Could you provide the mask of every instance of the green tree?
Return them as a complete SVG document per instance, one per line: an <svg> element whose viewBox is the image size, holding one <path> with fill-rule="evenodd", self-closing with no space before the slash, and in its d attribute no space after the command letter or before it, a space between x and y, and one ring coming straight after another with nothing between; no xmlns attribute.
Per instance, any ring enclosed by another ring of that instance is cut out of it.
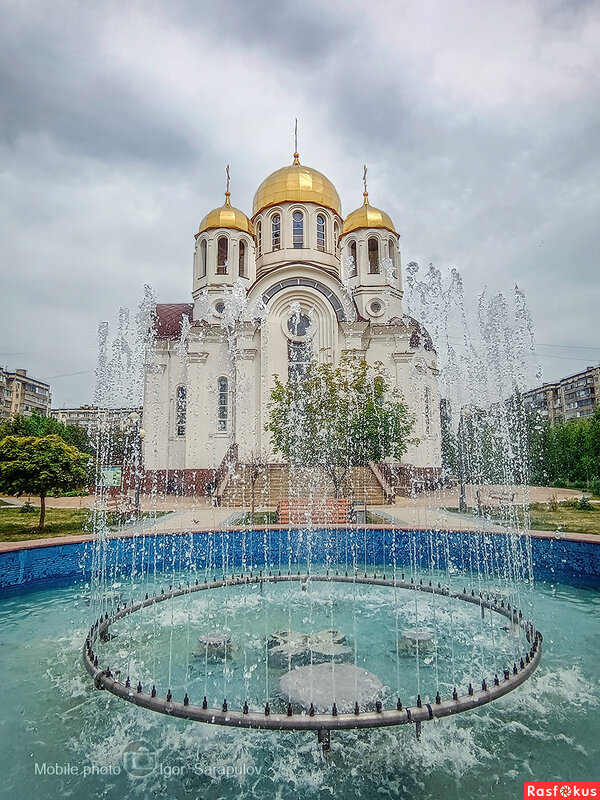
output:
<svg viewBox="0 0 600 800"><path fill-rule="evenodd" d="M270 420L266 427L270 433L274 448L293 465L319 468L332 480L336 498L344 490L348 472L352 467L363 466L389 457L399 460L406 451L415 421L398 391L389 387L380 371L372 368L352 354L347 354L336 368L331 364L310 364L302 376L293 378L284 385L276 375L275 386L271 393Z"/></svg>
<svg viewBox="0 0 600 800"><path fill-rule="evenodd" d="M593 416L585 418L576 418L552 427L549 423L534 412L529 415L528 422L529 459L532 483L559 486L576 486L580 488L591 488L595 491L600 489L600 408L597 408Z"/></svg>
<svg viewBox="0 0 600 800"><path fill-rule="evenodd" d="M555 478L555 465L553 457L553 451L552 430L548 419L543 417L536 410L526 410L527 443L528 447L528 463L530 482L534 485L551 485Z"/></svg>
<svg viewBox="0 0 600 800"><path fill-rule="evenodd" d="M35 410L31 416L15 415L0 424L0 440L7 436L29 437L31 436L40 438L50 435L58 435L68 444L85 453L93 454L93 446L85 429L78 425L63 424L52 417L45 417Z"/></svg>
<svg viewBox="0 0 600 800"><path fill-rule="evenodd" d="M89 456L68 444L59 435L53 434L44 437L24 436L7 436L0 441L0 490L10 494L34 494L40 497L40 511L39 530L43 529L45 520L45 503L47 492L54 490L66 491L84 486L88 478Z"/></svg>
<svg viewBox="0 0 600 800"><path fill-rule="evenodd" d="M442 467L447 473L458 474L460 469L457 438L452 425L452 410L448 399L442 399L440 404Z"/></svg>
<svg viewBox="0 0 600 800"><path fill-rule="evenodd" d="M592 487L595 494L600 494L600 405L595 410L594 414L589 421L589 450L591 465Z"/></svg>

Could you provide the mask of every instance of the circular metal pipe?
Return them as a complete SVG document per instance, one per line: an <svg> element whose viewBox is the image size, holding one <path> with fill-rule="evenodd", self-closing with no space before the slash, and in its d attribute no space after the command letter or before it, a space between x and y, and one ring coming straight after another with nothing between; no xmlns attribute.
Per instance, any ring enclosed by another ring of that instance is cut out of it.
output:
<svg viewBox="0 0 600 800"><path fill-rule="evenodd" d="M497 604L496 598L486 595L452 591L448 588L387 579L383 577L300 574L256 576L225 576L221 579L170 590L141 601L120 607L115 614L97 619L87 635L83 650L83 661L96 686L136 705L170 716L201 722L243 728L278 730L322 730L382 727L422 722L464 712L486 704L514 690L530 677L540 662L542 650L542 636L517 608ZM503 616L524 630L531 645L530 652L524 653L519 664L506 671L502 679L471 694L461 695L453 699L390 710L329 714L316 712L313 717L306 713L287 715L206 708L189 703L180 702L139 691L117 679L108 669L99 669L93 647L98 639L107 635L109 627L118 620L148 606L187 594L229 586L311 581L367 584L430 593L477 605Z"/></svg>

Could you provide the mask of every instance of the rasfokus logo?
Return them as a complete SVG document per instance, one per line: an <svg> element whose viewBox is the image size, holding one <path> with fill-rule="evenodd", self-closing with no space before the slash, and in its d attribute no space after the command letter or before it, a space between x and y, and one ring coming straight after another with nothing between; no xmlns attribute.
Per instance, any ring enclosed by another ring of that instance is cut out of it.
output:
<svg viewBox="0 0 600 800"><path fill-rule="evenodd" d="M559 798L595 798L600 799L600 781L577 781L573 782L557 781L535 782L524 782L524 798Z"/></svg>

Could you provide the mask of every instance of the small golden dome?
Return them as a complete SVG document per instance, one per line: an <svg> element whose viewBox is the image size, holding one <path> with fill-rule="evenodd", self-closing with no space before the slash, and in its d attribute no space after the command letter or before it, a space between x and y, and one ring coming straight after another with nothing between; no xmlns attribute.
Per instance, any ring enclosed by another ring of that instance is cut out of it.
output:
<svg viewBox="0 0 600 800"><path fill-rule="evenodd" d="M359 229L368 228L382 228L390 231L396 233L393 223L388 214L370 205L368 201L368 193L364 192L364 205L349 214L344 221L342 231L342 236Z"/></svg>
<svg viewBox="0 0 600 800"><path fill-rule="evenodd" d="M285 202L309 202L321 205L332 210L341 216L341 201L335 188L326 176L314 169L300 164L298 154L294 152L294 164L279 169L266 178L259 187L254 197L253 206L253 217L266 208Z"/></svg>
<svg viewBox="0 0 600 800"><path fill-rule="evenodd" d="M222 207L214 209L205 216L200 225L197 236L210 229L224 228L240 230L250 235L254 235L253 225L244 212L230 205L230 193L226 191L226 199L225 203Z"/></svg>

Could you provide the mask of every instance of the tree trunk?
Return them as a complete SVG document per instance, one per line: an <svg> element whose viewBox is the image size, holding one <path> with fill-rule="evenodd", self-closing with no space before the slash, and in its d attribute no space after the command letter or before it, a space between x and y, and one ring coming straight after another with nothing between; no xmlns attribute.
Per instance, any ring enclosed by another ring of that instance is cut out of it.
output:
<svg viewBox="0 0 600 800"><path fill-rule="evenodd" d="M43 492L40 496L40 510L39 529L44 530L46 507L46 496Z"/></svg>
<svg viewBox="0 0 600 800"><path fill-rule="evenodd" d="M330 473L329 471L329 476L334 486L334 496L337 500L340 495L340 485L336 468L332 467Z"/></svg>

